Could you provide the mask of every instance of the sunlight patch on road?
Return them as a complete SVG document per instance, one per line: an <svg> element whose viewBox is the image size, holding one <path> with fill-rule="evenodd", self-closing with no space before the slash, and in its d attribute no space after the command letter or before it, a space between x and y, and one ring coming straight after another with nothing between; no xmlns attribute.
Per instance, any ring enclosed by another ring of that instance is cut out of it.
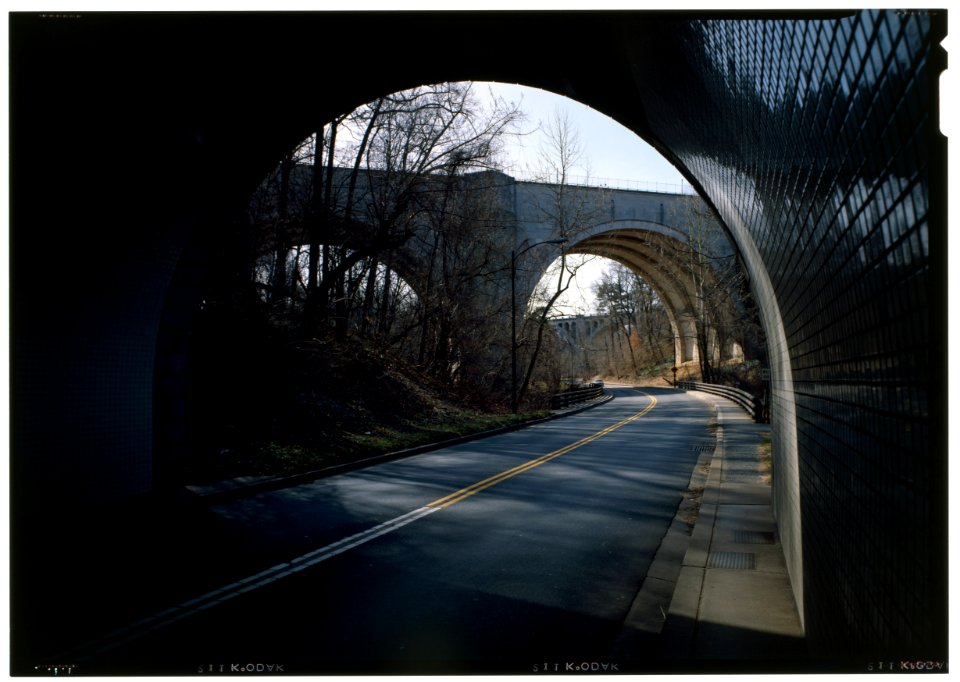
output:
<svg viewBox="0 0 960 682"><path fill-rule="evenodd" d="M601 438L637 420L649 412L658 402L651 394L643 393L651 401L642 410L627 418L568 445L461 489L424 506L363 531L269 568L256 574L209 592L147 617L80 646L64 654L64 659L82 661L89 657L113 650L167 626L239 596L253 591L311 567L401 528L411 523L466 499L477 493L539 466Z"/></svg>

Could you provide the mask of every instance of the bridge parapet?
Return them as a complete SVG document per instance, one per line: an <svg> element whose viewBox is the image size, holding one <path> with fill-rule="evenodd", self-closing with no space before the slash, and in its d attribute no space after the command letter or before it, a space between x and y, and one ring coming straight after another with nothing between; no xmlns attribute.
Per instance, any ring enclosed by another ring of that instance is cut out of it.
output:
<svg viewBox="0 0 960 682"><path fill-rule="evenodd" d="M666 309L674 339L674 354L678 362L697 360L705 350L714 363L745 344L736 325L728 323L743 309L742 292L722 281L731 267L735 268L737 249L706 203L697 195L548 183L520 180L500 171L485 171L456 176L457 190L466 193L487 193L497 208L490 213L505 238L498 243L499 275L490 278L484 296L491 301L503 300L510 290L508 279L510 251L525 253L514 269L518 311L522 317L533 292L558 252L557 248L524 250L524 246L568 238L564 251L607 257L628 267L653 287ZM378 215L383 215L381 184L397 181L395 174L365 169L355 176L350 168L335 168L331 183L334 190L333 205L343 221L335 238L357 244L374 239ZM297 164L289 169L289 199L283 203L275 196L281 184L275 174L264 183L251 206L265 232L261 243L270 246L264 256L274 258L272 233L277 230L278 210L284 205L288 220L285 237L292 247L302 246L309 237L310 194L314 186L312 165ZM422 217L405 228L410 233L392 253L391 264L415 290L422 290L435 244L430 219ZM450 183L448 176L430 176L417 183L404 183L416 189L410 194L413 204L422 193L425 207L439 183ZM706 301L704 292L727 288L722 300ZM693 264L691 254L703 256ZM696 341L703 334L704 344Z"/></svg>

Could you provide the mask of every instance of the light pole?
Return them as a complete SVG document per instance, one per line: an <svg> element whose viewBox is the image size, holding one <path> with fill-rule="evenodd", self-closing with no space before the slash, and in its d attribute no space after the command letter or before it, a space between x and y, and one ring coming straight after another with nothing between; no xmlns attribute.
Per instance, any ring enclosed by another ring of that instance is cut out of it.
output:
<svg viewBox="0 0 960 682"><path fill-rule="evenodd" d="M567 238L560 238L533 243L517 253L515 249L511 251L511 361L512 365L511 384L511 409L515 415L518 411L517 386L517 366L516 303L516 265L518 257L535 247L546 244L561 244L567 242Z"/></svg>

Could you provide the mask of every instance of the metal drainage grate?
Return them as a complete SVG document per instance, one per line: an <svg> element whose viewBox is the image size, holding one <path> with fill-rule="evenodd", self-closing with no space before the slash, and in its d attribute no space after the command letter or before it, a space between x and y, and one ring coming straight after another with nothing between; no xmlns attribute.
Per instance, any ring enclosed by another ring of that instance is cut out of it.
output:
<svg viewBox="0 0 960 682"><path fill-rule="evenodd" d="M734 542L740 544L775 544L774 532L766 532L742 530L738 530L734 532Z"/></svg>
<svg viewBox="0 0 960 682"><path fill-rule="evenodd" d="M752 553L722 551L710 553L708 563L708 568L752 570L756 570L756 555Z"/></svg>

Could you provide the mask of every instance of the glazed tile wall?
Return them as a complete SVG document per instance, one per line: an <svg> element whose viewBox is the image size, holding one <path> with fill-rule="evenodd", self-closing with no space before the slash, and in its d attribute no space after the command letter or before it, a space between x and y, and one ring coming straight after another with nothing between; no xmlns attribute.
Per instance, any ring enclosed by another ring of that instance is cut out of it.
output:
<svg viewBox="0 0 960 682"><path fill-rule="evenodd" d="M772 348L777 514L792 577L810 640L823 651L831 651L831 641L864 654L925 651L942 637L946 596L937 592L942 583L939 486L945 459L932 442L931 395L934 368L931 353L931 234L938 240L944 226L931 211L931 150L937 151L935 110L937 23L929 13L869 10L839 19L700 20L685 25L680 70L689 76L686 88L653 99L651 126L697 180L737 240L751 273ZM685 115L660 115L680 106Z"/></svg>

